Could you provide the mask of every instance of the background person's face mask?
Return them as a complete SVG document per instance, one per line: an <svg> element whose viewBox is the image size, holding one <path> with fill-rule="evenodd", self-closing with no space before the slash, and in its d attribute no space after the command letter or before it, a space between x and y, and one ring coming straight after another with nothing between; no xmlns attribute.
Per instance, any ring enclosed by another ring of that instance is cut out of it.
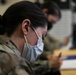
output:
<svg viewBox="0 0 76 75"><path fill-rule="evenodd" d="M33 61L37 59L36 58L43 52L44 43L43 45L42 38L39 37L35 29L34 30L38 38L37 45L33 46L32 46L29 44L28 43L26 37L27 36L23 36L25 37L26 43L25 43L23 51L22 56L23 57L29 61Z"/></svg>

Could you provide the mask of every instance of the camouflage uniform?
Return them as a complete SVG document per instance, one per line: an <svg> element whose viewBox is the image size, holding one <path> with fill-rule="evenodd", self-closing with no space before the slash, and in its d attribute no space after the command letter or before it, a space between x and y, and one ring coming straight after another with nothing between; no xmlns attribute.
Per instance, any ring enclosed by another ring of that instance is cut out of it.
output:
<svg viewBox="0 0 76 75"><path fill-rule="evenodd" d="M64 44L62 42L53 37L48 34L45 38L44 41L44 51L49 51L54 52L52 51L59 48Z"/></svg>
<svg viewBox="0 0 76 75"><path fill-rule="evenodd" d="M0 75L35 75L30 65L26 60L21 57L19 52L15 45L14 45L10 39L4 36L0 36Z"/></svg>
<svg viewBox="0 0 76 75"><path fill-rule="evenodd" d="M32 65L31 63L32 67L31 69L31 67L28 61L22 58L17 48L12 41L8 38L4 36L0 36L0 75L36 75L34 74L39 75L44 75L51 71L51 67L49 67L48 63L45 59L44 61L42 60L37 60L35 63L34 61Z"/></svg>
<svg viewBox="0 0 76 75"><path fill-rule="evenodd" d="M0 75L35 75L34 73L35 71L36 75L44 75L46 73L50 71L50 68L48 64L47 61L42 61L42 64L41 61L38 61L33 64L30 65L32 65L32 69L31 67L27 60L23 59L20 54L17 48L12 41L8 38L4 36L0 36ZM48 65L48 67L46 66Z"/></svg>

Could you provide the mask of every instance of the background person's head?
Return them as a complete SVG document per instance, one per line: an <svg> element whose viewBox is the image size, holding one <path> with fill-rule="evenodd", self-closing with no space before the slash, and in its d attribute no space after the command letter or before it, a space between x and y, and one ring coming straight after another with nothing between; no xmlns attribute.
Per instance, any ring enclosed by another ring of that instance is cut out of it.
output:
<svg viewBox="0 0 76 75"><path fill-rule="evenodd" d="M52 24L55 24L61 17L61 12L59 8L55 3L51 2L45 2L44 4L43 2L41 9L42 7L43 12L45 15L48 21L48 30L52 28Z"/></svg>
<svg viewBox="0 0 76 75"><path fill-rule="evenodd" d="M38 38L34 30L33 31L33 27L37 32L40 38L41 37L42 39L43 35L44 37L47 31L47 28L46 19L43 13L40 8L37 7L34 3L26 1L22 1L17 3L16 3L9 7L3 15L4 16L0 17L1 22L0 23L0 32L1 34L5 34L6 33L8 37L15 38L14 40L18 40L16 38L20 39L19 42L21 41L21 45L22 43L24 46L25 41L24 34L26 36L27 40L31 45L35 45L37 42Z"/></svg>

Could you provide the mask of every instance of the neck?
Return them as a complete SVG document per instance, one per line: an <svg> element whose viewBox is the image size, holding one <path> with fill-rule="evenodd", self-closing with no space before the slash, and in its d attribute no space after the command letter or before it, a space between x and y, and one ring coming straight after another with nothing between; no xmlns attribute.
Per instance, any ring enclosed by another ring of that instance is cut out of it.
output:
<svg viewBox="0 0 76 75"><path fill-rule="evenodd" d="M15 44L18 49L20 53L22 53L24 44L24 39L23 39L16 34L14 34L14 35L10 37L11 41Z"/></svg>

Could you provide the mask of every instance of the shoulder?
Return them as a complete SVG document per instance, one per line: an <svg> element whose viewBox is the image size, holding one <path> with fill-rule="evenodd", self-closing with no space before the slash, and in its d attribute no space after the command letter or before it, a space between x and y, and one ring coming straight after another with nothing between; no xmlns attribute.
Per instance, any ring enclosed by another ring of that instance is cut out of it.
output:
<svg viewBox="0 0 76 75"><path fill-rule="evenodd" d="M0 63L1 66L0 67L2 72L6 73L10 71L14 66L15 68L15 65L17 65L19 61L19 59L17 59L15 55L7 53L8 52L0 51L0 60L1 58Z"/></svg>
<svg viewBox="0 0 76 75"><path fill-rule="evenodd" d="M1 61L0 59L1 64L8 64L6 63L10 62L11 58L9 54L3 51L0 51L0 57Z"/></svg>
<svg viewBox="0 0 76 75"><path fill-rule="evenodd" d="M0 67L2 72L0 73L3 75L3 73L11 73L9 75L13 74L22 75L26 75L33 74L33 72L28 62L22 58L17 56L14 54L10 54L6 52L3 51L3 53L1 50L0 55L0 60L1 58L0 63L1 66Z"/></svg>

